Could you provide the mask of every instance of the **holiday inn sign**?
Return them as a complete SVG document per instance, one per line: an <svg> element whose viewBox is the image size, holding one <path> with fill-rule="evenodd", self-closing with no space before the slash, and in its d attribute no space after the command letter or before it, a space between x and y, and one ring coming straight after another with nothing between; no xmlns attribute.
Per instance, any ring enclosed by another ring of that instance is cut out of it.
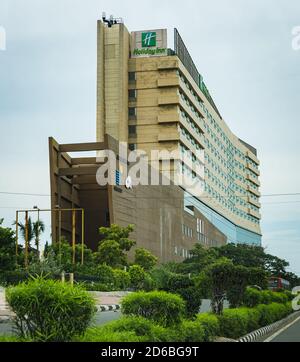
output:
<svg viewBox="0 0 300 362"><path fill-rule="evenodd" d="M167 29L159 29L157 30L142 31L132 32L131 35L131 51L132 57L136 57L159 56L163 56L167 55Z"/></svg>

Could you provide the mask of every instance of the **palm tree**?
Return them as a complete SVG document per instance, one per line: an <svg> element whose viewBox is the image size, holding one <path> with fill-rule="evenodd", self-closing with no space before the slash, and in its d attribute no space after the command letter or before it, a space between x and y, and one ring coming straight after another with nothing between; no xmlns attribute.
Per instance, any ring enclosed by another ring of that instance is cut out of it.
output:
<svg viewBox="0 0 300 362"><path fill-rule="evenodd" d="M34 232L33 228L33 224L30 217L28 219L27 235L28 237L28 248L30 248L30 243L33 239L35 235ZM20 232L25 242L26 238L26 227L24 223L18 222L18 227L20 228ZM14 226L16 223L17 222L14 222Z"/></svg>
<svg viewBox="0 0 300 362"><path fill-rule="evenodd" d="M37 220L39 221L33 222L32 228L33 226L33 232L35 240L35 244L37 249L38 252L39 250L39 243L40 239L39 238L42 232L43 233L45 230L45 225L43 221L41 220Z"/></svg>

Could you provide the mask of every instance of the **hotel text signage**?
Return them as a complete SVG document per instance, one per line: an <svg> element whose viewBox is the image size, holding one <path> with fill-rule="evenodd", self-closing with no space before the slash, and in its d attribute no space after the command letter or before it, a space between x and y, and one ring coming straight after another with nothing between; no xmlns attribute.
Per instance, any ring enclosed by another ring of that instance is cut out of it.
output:
<svg viewBox="0 0 300 362"><path fill-rule="evenodd" d="M157 30L141 31L133 32L131 35L131 53L132 57L136 57L159 56L163 56L167 55L167 29L159 29Z"/></svg>

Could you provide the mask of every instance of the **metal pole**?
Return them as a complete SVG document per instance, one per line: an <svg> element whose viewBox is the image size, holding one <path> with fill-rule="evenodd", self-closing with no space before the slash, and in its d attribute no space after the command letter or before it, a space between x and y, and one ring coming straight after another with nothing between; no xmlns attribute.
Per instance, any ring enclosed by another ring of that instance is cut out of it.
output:
<svg viewBox="0 0 300 362"><path fill-rule="evenodd" d="M85 228L84 221L85 223L84 214L84 210L81 211L82 215L82 240L81 257L81 265L85 264L84 263L84 240L85 242L84 238Z"/></svg>
<svg viewBox="0 0 300 362"><path fill-rule="evenodd" d="M38 218L37 216L38 220L37 235L37 250L39 258L40 260L39 247L39 237L40 223L39 211L40 211L38 208Z"/></svg>
<svg viewBox="0 0 300 362"><path fill-rule="evenodd" d="M75 259L76 245L75 247L76 241L76 217L75 210L72 210L72 239L73 255L73 264L75 264Z"/></svg>
<svg viewBox="0 0 300 362"><path fill-rule="evenodd" d="M28 266L28 211L25 211L25 268L29 267Z"/></svg>
<svg viewBox="0 0 300 362"><path fill-rule="evenodd" d="M58 231L58 235L59 251L59 261L61 266L61 210L59 210L59 220Z"/></svg>
<svg viewBox="0 0 300 362"><path fill-rule="evenodd" d="M74 273L70 273L69 275L71 287L72 286L74 285Z"/></svg>
<svg viewBox="0 0 300 362"><path fill-rule="evenodd" d="M16 236L16 246L15 244L16 250L16 258L18 255L18 214L19 214L17 210L16 212L16 234L15 232Z"/></svg>

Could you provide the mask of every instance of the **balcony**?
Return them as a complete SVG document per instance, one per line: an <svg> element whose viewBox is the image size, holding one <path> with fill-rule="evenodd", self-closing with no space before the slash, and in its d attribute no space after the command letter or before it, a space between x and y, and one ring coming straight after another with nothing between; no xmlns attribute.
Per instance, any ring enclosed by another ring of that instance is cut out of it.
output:
<svg viewBox="0 0 300 362"><path fill-rule="evenodd" d="M160 132L158 136L158 142L174 142L179 141L180 137L179 132L174 130L167 132Z"/></svg>
<svg viewBox="0 0 300 362"><path fill-rule="evenodd" d="M179 96L177 95L167 95L163 96L160 96L158 99L158 105L160 106L171 105L175 105L179 104Z"/></svg>
<svg viewBox="0 0 300 362"><path fill-rule="evenodd" d="M158 116L157 121L158 119L158 124L174 123L178 123L179 121L179 114L178 112L170 111L168 112L162 112L158 114Z"/></svg>
<svg viewBox="0 0 300 362"><path fill-rule="evenodd" d="M248 214L254 217L255 217L255 218L260 220L261 218L261 217L260 213L249 208L248 210Z"/></svg>
<svg viewBox="0 0 300 362"><path fill-rule="evenodd" d="M258 168L254 167L251 163L247 162L246 167L253 172L258 176L260 175L260 170L259 172Z"/></svg>
<svg viewBox="0 0 300 362"><path fill-rule="evenodd" d="M247 150L247 157L249 158L258 165L260 164L260 162L256 156L249 150Z"/></svg>
<svg viewBox="0 0 300 362"><path fill-rule="evenodd" d="M177 77L167 77L165 78L159 78L157 81L157 86L158 88L169 87L179 87L179 78Z"/></svg>
<svg viewBox="0 0 300 362"><path fill-rule="evenodd" d="M247 201L249 201L247 202L259 208L261 207L261 206L260 202L257 201L250 197L249 196Z"/></svg>
<svg viewBox="0 0 300 362"><path fill-rule="evenodd" d="M247 179L249 180L258 186L260 186L260 182L257 178L253 177L250 173L247 173Z"/></svg>
<svg viewBox="0 0 300 362"><path fill-rule="evenodd" d="M247 187L247 191L248 191L257 196L258 197L262 196L261 195L260 192L256 189L248 185Z"/></svg>

